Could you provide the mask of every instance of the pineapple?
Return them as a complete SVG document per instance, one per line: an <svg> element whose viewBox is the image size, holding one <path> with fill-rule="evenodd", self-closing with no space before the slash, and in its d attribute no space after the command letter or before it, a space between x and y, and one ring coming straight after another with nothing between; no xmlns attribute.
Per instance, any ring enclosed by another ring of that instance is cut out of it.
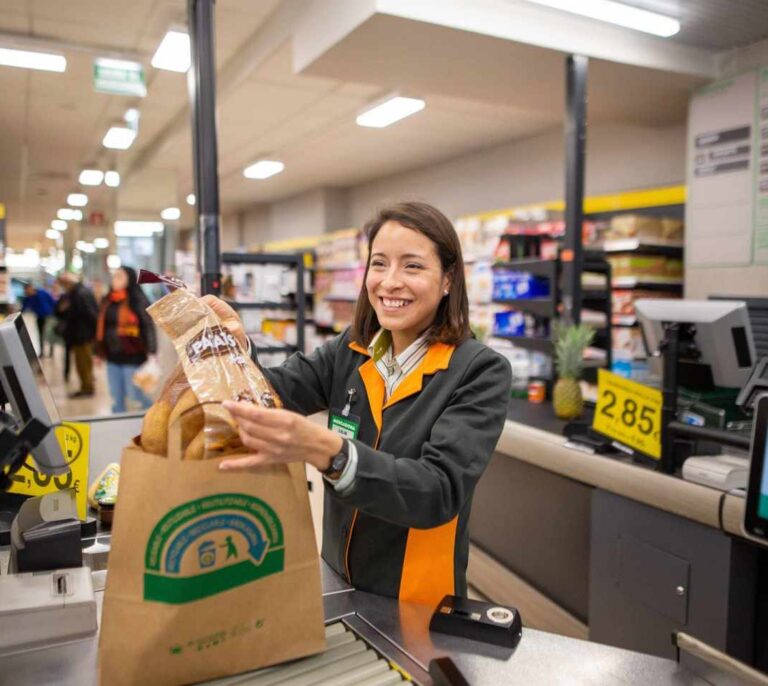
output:
<svg viewBox="0 0 768 686"><path fill-rule="evenodd" d="M583 355L585 348L591 344L594 336L594 329L587 325L564 325L560 324L555 326L555 354L558 378L553 391L553 402L555 413L559 418L570 420L580 416L583 410L583 400L579 383L583 368Z"/></svg>

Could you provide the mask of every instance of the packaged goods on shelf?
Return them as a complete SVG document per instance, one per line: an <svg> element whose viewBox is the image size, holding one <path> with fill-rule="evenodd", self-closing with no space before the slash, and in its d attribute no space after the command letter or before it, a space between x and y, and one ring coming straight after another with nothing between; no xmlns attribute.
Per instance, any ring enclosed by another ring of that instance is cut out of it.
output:
<svg viewBox="0 0 768 686"><path fill-rule="evenodd" d="M635 303L637 299L656 298L680 298L680 293L672 291L666 291L635 289L614 289L612 292L612 314L616 317L624 317L631 318L635 316Z"/></svg>
<svg viewBox="0 0 768 686"><path fill-rule="evenodd" d="M361 263L365 263L367 256L367 245L364 235L358 229L346 229L328 234L315 248L316 258L315 268L319 270L326 269L333 269L346 266L356 266Z"/></svg>
<svg viewBox="0 0 768 686"><path fill-rule="evenodd" d="M614 359L621 359L632 360L645 358L646 352L641 331L639 327L617 327L612 329L612 351Z"/></svg>
<svg viewBox="0 0 768 686"><path fill-rule="evenodd" d="M621 214L615 216L611 219L609 231L604 235L607 240L626 238L680 240L683 236L683 223L680 219L650 216L638 214Z"/></svg>
<svg viewBox="0 0 768 686"><path fill-rule="evenodd" d="M479 261L466 267L465 271L467 283L468 297L470 304L483 304L490 303L493 298L493 272L490 262L484 261Z"/></svg>
<svg viewBox="0 0 768 686"><path fill-rule="evenodd" d="M494 313L494 319L493 336L524 336L540 338L546 338L549 334L549 321L545 318L537 317L533 315L513 310L507 310Z"/></svg>
<svg viewBox="0 0 768 686"><path fill-rule="evenodd" d="M613 278L629 277L683 278L683 263L681 259L663 256L631 255L621 254L623 255L610 255L606 257L611 266Z"/></svg>
<svg viewBox="0 0 768 686"><path fill-rule="evenodd" d="M548 280L543 278L534 276L526 272L498 269L493 271L493 300L512 300L522 298L547 297L550 293Z"/></svg>
<svg viewBox="0 0 768 686"><path fill-rule="evenodd" d="M618 358L614 358L612 365L612 371L616 374L641 383L647 383L650 378L649 366L647 360L635 360Z"/></svg>

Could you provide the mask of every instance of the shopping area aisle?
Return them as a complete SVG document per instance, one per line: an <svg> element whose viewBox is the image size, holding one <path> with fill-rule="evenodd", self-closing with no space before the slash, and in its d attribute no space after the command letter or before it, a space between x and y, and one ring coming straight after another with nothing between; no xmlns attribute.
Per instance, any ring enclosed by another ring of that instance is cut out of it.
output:
<svg viewBox="0 0 768 686"><path fill-rule="evenodd" d="M40 363L62 419L76 419L84 416L111 415L111 401L108 389L105 362L94 362L95 396L88 398L69 399L68 394L79 390L79 381L73 359L71 364L68 382L64 380L64 347L56 345L54 349L54 357L43 357Z"/></svg>

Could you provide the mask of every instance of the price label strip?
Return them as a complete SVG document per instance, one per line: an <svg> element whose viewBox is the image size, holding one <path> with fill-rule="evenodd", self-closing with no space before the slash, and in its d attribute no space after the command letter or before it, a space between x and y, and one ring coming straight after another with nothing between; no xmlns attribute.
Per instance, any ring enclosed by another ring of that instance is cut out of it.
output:
<svg viewBox="0 0 768 686"><path fill-rule="evenodd" d="M598 372L598 395L592 427L597 432L608 437L625 446L654 459L659 460L661 456L661 419L663 399L661 391L621 377L601 368Z"/></svg>
<svg viewBox="0 0 768 686"><path fill-rule="evenodd" d="M11 478L13 483L8 492L31 496L36 496L69 488L75 489L78 517L85 521L87 513L87 502L90 424L84 423L64 422L54 429L69 468L67 473L57 476L46 475L39 471L32 456L28 455L26 460L19 470Z"/></svg>

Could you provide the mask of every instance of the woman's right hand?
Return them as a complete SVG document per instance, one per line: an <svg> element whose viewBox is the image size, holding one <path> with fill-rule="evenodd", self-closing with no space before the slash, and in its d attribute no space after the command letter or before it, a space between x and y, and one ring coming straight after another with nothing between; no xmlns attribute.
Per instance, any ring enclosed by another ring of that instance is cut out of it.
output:
<svg viewBox="0 0 768 686"><path fill-rule="evenodd" d="M209 306L220 320L222 324L238 341L245 351L248 346L246 333L240 317L233 308L224 301L217 297L212 295L206 295L201 298L203 302Z"/></svg>

